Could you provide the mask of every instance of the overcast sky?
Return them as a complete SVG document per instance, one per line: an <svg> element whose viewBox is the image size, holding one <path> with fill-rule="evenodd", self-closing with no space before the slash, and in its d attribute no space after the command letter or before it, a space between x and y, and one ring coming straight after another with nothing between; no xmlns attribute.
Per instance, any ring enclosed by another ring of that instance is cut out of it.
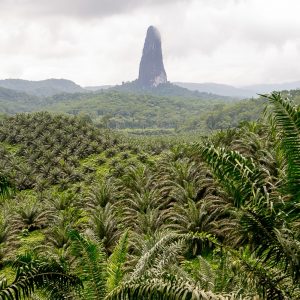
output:
<svg viewBox="0 0 300 300"><path fill-rule="evenodd" d="M64 78L72 80L83 86L91 85L114 84L136 79L146 31L149 25L155 25L161 32L165 67L169 81L196 82L214 82L232 84L236 86L259 83L273 83L300 80L300 0L295 0L0 0L0 79L9 78L18 78L36 80L51 78Z"/></svg>

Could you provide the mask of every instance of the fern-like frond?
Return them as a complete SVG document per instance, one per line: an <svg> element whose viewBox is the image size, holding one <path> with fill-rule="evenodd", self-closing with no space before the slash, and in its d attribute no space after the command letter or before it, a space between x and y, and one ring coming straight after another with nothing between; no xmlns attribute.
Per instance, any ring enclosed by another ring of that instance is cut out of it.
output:
<svg viewBox="0 0 300 300"><path fill-rule="evenodd" d="M66 273L60 265L53 261L41 261L37 259L33 260L28 255L29 261L24 261L23 257L19 258L14 264L14 268L16 268L16 276L14 281L9 285L4 277L0 281L0 300L12 300L24 298L31 296L36 290L43 290L52 299L65 299L66 295L69 294L71 289L76 289L81 286L81 280L76 276Z"/></svg>
<svg viewBox="0 0 300 300"><path fill-rule="evenodd" d="M223 148L216 148L213 146L205 145L200 147L200 152L202 157L212 171L214 175L225 190L232 199L235 207L240 207L246 203L252 197L257 198L257 193L263 185L263 174L255 164L252 159L248 159L236 151L230 151Z"/></svg>
<svg viewBox="0 0 300 300"><path fill-rule="evenodd" d="M178 247L175 246L180 238L184 236L179 234L170 232L165 232L161 237L150 249L146 249L142 255L139 259L136 265L134 270L131 275L131 278L139 278L152 268L154 264L156 265L159 260L163 257L165 253L168 253L168 258L175 258L177 254ZM161 260L159 264L162 264Z"/></svg>
<svg viewBox="0 0 300 300"><path fill-rule="evenodd" d="M106 258L105 253L102 247L98 245L89 239L83 236L77 231L73 230L68 234L73 242L72 247L73 253L77 256L79 263L78 270L81 274L81 276L84 286L83 294L83 298L87 300L96 300L103 299L106 293Z"/></svg>
<svg viewBox="0 0 300 300"><path fill-rule="evenodd" d="M274 114L272 116L273 120L275 120L276 127L280 130L280 135L282 148L285 154L288 166L286 182L287 191L290 193L298 200L300 199L300 191L299 187L300 183L300 111L298 107L291 101L282 97L280 93L273 93L270 95L261 95L266 98L267 98L272 105Z"/></svg>
<svg viewBox="0 0 300 300"><path fill-rule="evenodd" d="M128 243L129 233L127 229L120 238L113 252L109 258L107 262L107 272L108 276L107 279L107 291L109 292L119 285L124 275L124 272L123 267L126 261L126 259L128 251Z"/></svg>
<svg viewBox="0 0 300 300"><path fill-rule="evenodd" d="M205 291L197 286L179 279L174 276L169 276L169 278L142 278L139 280L125 283L112 291L106 298L106 300L122 300L127 299L134 300L138 300L142 299L147 300L190 300L194 299L203 300L220 300L233 299L235 298L215 294L210 291Z"/></svg>
<svg viewBox="0 0 300 300"><path fill-rule="evenodd" d="M254 257L246 256L242 256L237 252L230 249L228 250L233 254L239 259L240 271L246 275L244 278L244 282L246 285L248 280L255 282L257 288L257 292L261 295L262 299L282 300L293 299L299 299L295 297L296 293L299 297L299 285L294 285L291 279L284 271L279 268L272 267L267 264L263 263L259 260Z"/></svg>

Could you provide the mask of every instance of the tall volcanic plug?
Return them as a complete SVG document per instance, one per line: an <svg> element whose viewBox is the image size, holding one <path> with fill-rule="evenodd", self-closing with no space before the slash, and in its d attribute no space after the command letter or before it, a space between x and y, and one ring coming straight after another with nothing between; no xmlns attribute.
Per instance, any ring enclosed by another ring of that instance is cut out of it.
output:
<svg viewBox="0 0 300 300"><path fill-rule="evenodd" d="M147 33L144 45L142 57L140 62L138 82L140 86L147 88L148 87L156 87L160 84L163 84L167 82L167 76L164 68L162 52L161 43L161 39L159 31L154 26L150 26L147 31Z"/></svg>

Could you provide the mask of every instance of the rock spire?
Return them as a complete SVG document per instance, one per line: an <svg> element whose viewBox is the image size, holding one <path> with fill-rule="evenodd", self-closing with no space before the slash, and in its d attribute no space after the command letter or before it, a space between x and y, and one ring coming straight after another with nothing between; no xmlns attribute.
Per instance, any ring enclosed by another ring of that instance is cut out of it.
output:
<svg viewBox="0 0 300 300"><path fill-rule="evenodd" d="M140 86L147 88L148 87L156 87L160 84L167 83L167 76L164 68L162 52L161 43L161 39L159 31L154 26L150 26L147 31L147 33L144 45L142 57L140 62L138 82Z"/></svg>

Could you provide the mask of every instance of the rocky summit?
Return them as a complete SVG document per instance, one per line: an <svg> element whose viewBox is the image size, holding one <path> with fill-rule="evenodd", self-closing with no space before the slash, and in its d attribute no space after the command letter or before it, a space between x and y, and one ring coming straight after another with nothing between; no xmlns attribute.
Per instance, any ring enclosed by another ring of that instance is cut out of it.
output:
<svg viewBox="0 0 300 300"><path fill-rule="evenodd" d="M139 86L147 88L148 87L156 87L161 84L167 83L167 76L164 68L162 52L161 43L161 39L159 31L154 26L150 26L147 31L147 33L144 45L142 57L140 62L138 82Z"/></svg>

